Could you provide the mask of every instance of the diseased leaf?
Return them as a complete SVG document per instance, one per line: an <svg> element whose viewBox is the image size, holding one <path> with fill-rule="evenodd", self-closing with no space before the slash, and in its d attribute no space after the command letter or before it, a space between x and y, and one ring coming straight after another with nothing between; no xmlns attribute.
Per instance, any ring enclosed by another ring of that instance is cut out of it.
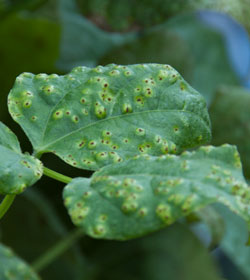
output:
<svg viewBox="0 0 250 280"><path fill-rule="evenodd" d="M18 194L24 191L26 187L30 186L36 182L41 177L43 172L42 163L37 159L29 155L22 154L18 141L16 137L12 131L2 123L0 121L0 153L1 157L0 166L0 194Z"/></svg>
<svg viewBox="0 0 250 280"><path fill-rule="evenodd" d="M228 143L237 145L242 158L244 173L246 177L250 178L250 92L240 87L234 87L224 86L217 90L216 96L210 108L210 112L212 124L213 136L213 142L216 146L226 142Z"/></svg>
<svg viewBox="0 0 250 280"><path fill-rule="evenodd" d="M95 170L107 164L119 162L138 154L162 155L168 153L179 153L185 149L197 146L210 140L210 124L205 101L202 96L185 82L178 72L168 65L150 64L119 66L113 64L105 67L90 68L82 67L75 68L70 74L63 76L41 74L37 75L26 73L19 76L9 96L9 110L12 116L22 127L31 141L36 154L53 152L69 164L81 168Z"/></svg>
<svg viewBox="0 0 250 280"><path fill-rule="evenodd" d="M32 280L36 280L40 279L32 269L31 267L30 267L22 260L19 257L15 256L11 249L1 244L0 245L0 279L3 280L15 279L16 280L22 280L27 279Z"/></svg>
<svg viewBox="0 0 250 280"><path fill-rule="evenodd" d="M141 236L173 223L178 219L217 201L223 203L247 221L250 227L250 190L243 177L239 155L234 146L225 145L217 148L211 146L203 147L194 152L184 152L181 156L169 155L159 157L139 156L122 163L107 166L96 172L91 179L81 178L74 179L66 187L63 194L65 203L74 224L84 228L85 232L92 237L123 240Z"/></svg>

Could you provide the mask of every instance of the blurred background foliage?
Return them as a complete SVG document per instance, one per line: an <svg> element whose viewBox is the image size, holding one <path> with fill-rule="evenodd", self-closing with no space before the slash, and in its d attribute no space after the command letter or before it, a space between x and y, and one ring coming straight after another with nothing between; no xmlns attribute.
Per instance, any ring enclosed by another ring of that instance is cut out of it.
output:
<svg viewBox="0 0 250 280"><path fill-rule="evenodd" d="M213 136L212 144L217 145L228 143L237 145L241 155L245 177L250 179L250 47L249 39L250 25L250 0L128 0L0 0L0 78L1 90L0 99L1 105L0 116L2 121L16 132L22 145L23 150L31 152L30 144L22 131L11 119L7 111L7 96L17 75L23 72L64 74L72 68L79 65L92 67L99 64L105 65L109 63L128 64L147 62L170 64L178 70L184 78L206 98L211 117ZM250 248L245 246L247 230L242 220L229 211L219 205L213 205L213 215L209 218L210 210L196 215L157 233L144 238L127 242L119 242L95 240L85 237L40 273L43 279L109 280L116 279L145 280L182 279L186 280L211 279L245 280L250 278ZM61 192L63 185L48 178L44 178L31 189L19 196L0 225L0 241L11 247L30 264L60 239L66 236L73 228L62 203ZM50 155L46 155L42 158L46 166L70 176L89 176L91 172L86 172L72 168ZM213 227L217 218L224 221L222 242L220 246L210 252L206 248L212 239L218 240L222 237L220 230L214 231Z"/></svg>

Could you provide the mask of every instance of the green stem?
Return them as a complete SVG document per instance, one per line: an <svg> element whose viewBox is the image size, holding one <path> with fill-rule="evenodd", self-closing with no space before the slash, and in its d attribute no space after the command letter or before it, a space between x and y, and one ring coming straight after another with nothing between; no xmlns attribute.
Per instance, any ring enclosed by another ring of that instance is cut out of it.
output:
<svg viewBox="0 0 250 280"><path fill-rule="evenodd" d="M74 230L67 236L56 244L41 256L32 264L33 269L38 272L39 272L49 265L51 263L56 260L59 256L69 249L77 240L83 236L83 232L82 229L75 228L77 229Z"/></svg>
<svg viewBox="0 0 250 280"><path fill-rule="evenodd" d="M44 170L44 175L48 176L49 177L59 181L67 184L71 182L72 178L61 174L48 168L44 167L43 172Z"/></svg>
<svg viewBox="0 0 250 280"><path fill-rule="evenodd" d="M12 194L8 195L6 195L2 202L1 201L0 208L0 220L3 217L10 207L14 200L16 195Z"/></svg>

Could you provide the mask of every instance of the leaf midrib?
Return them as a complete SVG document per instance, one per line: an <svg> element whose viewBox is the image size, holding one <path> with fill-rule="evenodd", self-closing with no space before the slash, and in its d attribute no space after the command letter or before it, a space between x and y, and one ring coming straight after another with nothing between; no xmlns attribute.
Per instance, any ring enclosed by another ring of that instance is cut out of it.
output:
<svg viewBox="0 0 250 280"><path fill-rule="evenodd" d="M123 115L112 116L108 118L101 120L96 121L89 124L65 135L57 139L42 147L35 149L35 153L38 154L45 153L49 147L49 146L61 141L63 139L80 131L100 123L103 122L109 121L113 119L120 118L125 118L132 115L146 114L150 113L167 112L181 112L181 113L194 115L200 118L200 119L204 124L208 131L210 131L210 127L209 126L203 118L199 115L193 112L189 111L178 110L174 109L175 110L170 109L167 110L149 110L140 112L136 112Z"/></svg>

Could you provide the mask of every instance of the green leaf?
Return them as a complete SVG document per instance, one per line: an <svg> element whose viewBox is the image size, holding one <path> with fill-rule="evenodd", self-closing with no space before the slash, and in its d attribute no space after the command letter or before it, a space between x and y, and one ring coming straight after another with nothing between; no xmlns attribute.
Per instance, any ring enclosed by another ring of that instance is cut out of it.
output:
<svg viewBox="0 0 250 280"><path fill-rule="evenodd" d="M211 146L203 147L194 152L184 152L181 156L169 155L159 157L139 156L122 163L107 166L93 174L92 179L80 178L73 179L66 187L63 194L65 203L74 224L83 228L88 235L98 238L124 240L140 236L159 229L173 223L178 219L200 209L211 203L220 202L226 205L247 221L250 228L250 210L249 206L250 190L245 182L242 171L238 152L234 146L226 145L216 148Z"/></svg>
<svg viewBox="0 0 250 280"><path fill-rule="evenodd" d="M121 45L129 41L137 35L132 32L127 34L111 33L106 32L100 29L87 19L80 14L75 1L61 0L58 4L58 12L62 28L62 35L60 49L60 56L57 64L60 69L67 71L76 66L83 65L91 67L96 66L99 59L107 52L113 48Z"/></svg>
<svg viewBox="0 0 250 280"><path fill-rule="evenodd" d="M110 51L105 54L99 62L99 64L104 65L111 63L123 64L142 63L155 63L168 64L174 67L177 71L181 73L186 80L191 79L193 75L193 70L194 70L192 49L188 46L187 42L180 37L176 32L173 32L167 28L161 28L158 30L155 28L143 31L145 32L141 35L136 37L134 40L119 47L114 48Z"/></svg>
<svg viewBox="0 0 250 280"><path fill-rule="evenodd" d="M116 31L125 31L134 28L143 28L155 25L164 22L172 16L189 11L205 10L212 10L226 13L232 16L243 24L248 28L250 27L249 20L249 0L223 0L219 1L215 0L178 0L174 1L170 0L153 0L155 1L141 0L128 1L118 0L76 0L83 14L92 19L101 25L100 22L102 23L102 27L107 27Z"/></svg>
<svg viewBox="0 0 250 280"><path fill-rule="evenodd" d="M210 234L210 239L208 248L211 250L215 249L220 243L224 235L225 231L225 227L223 219L219 213L211 206L208 206L204 208L190 215L194 215L196 219L206 225L207 228Z"/></svg>
<svg viewBox="0 0 250 280"><path fill-rule="evenodd" d="M188 227L182 224L177 223L165 229L140 239L131 240L123 242L98 241L98 247L91 250L92 263L97 262L98 268L98 273L95 280L125 280L129 279L137 280L141 279L146 280L175 280L179 279L188 280L219 280L223 280L218 276L220 275L212 256L195 235Z"/></svg>
<svg viewBox="0 0 250 280"><path fill-rule="evenodd" d="M225 222L226 228L225 234L221 244L221 248L232 261L237 265L241 272L245 275L246 279L250 279L250 269L249 265L250 257L250 246L246 246L246 242L249 237L249 230L246 225L243 219L225 207L221 205L214 205L215 210L222 216Z"/></svg>
<svg viewBox="0 0 250 280"><path fill-rule="evenodd" d="M1 122L0 123L0 146L3 146L7 148L16 152L17 153L21 153L21 150L19 142L15 134L6 126Z"/></svg>
<svg viewBox="0 0 250 280"><path fill-rule="evenodd" d="M116 48L107 53L99 62L100 64L115 63L119 64L144 63L160 63L169 64L176 68L185 79L197 90L205 97L208 104L212 101L217 87L222 84L233 85L239 85L239 81L230 63L226 50L225 40L222 35L217 32L200 21L196 14L186 14L177 16L171 19L164 24L147 30L140 36L131 42ZM220 71L215 71L215 69L220 69Z"/></svg>
<svg viewBox="0 0 250 280"><path fill-rule="evenodd" d="M36 280L40 279L30 267L22 260L13 253L12 250L5 246L1 244L0 245L0 279L3 280L15 279L16 280L22 280L27 279L32 280Z"/></svg>
<svg viewBox="0 0 250 280"><path fill-rule="evenodd" d="M151 280L166 280L166 275L169 280L185 279L186 280L196 280L205 279L209 280L213 279L222 280L220 274L212 257L195 235L184 225L176 223L176 224L151 236L139 240L142 244L146 253L143 258L144 261L142 271L143 269L143 277L138 279Z"/></svg>
<svg viewBox="0 0 250 280"><path fill-rule="evenodd" d="M69 164L84 169L95 170L107 164L119 162L137 154L161 155L168 153L179 153L185 149L197 146L210 141L210 124L205 101L201 95L186 83L182 77L170 65L148 64L121 66L112 64L105 67L90 68L80 67L73 69L71 73L64 76L40 74L35 76L29 73L24 73L18 77L9 95L9 110L12 116L22 127L31 141L36 154L40 155L47 152L53 152Z"/></svg>
<svg viewBox="0 0 250 280"><path fill-rule="evenodd" d="M29 186L35 183L42 176L43 170L42 163L37 159L29 155L22 154L18 141L16 137L12 131L2 123L0 121L0 152L1 156L0 167L0 194L18 194L22 192Z"/></svg>
<svg viewBox="0 0 250 280"><path fill-rule="evenodd" d="M216 96L213 102L210 107L210 114L212 123L213 139L213 144L218 145L226 142L228 143L237 145L242 159L243 165L244 173L246 177L250 178L250 116L249 112L250 104L250 92L240 87L234 87L224 86L217 90Z"/></svg>

